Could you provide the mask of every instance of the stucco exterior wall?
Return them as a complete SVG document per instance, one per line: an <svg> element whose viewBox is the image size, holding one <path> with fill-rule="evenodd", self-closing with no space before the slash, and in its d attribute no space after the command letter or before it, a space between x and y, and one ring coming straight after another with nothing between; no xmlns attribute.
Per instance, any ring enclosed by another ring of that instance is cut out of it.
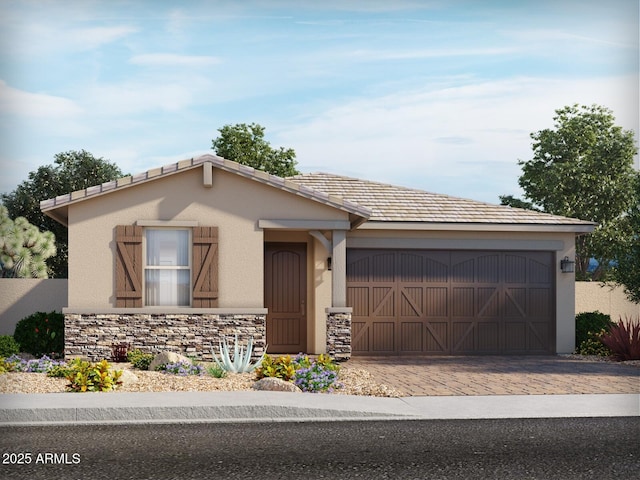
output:
<svg viewBox="0 0 640 480"><path fill-rule="evenodd" d="M344 221L348 219L344 212L214 168L212 188L204 188L202 168L190 170L69 206L69 247L71 253L69 267L69 311L80 308L110 308L115 306L114 260L115 256L114 227L144 220L196 221L202 226L219 226L219 308L257 308L263 306L263 261L264 233L256 223L262 219Z"/></svg>
<svg viewBox="0 0 640 480"><path fill-rule="evenodd" d="M640 318L640 304L636 304L629 301L626 296L622 287L613 286L598 282L576 282L576 313L598 311L610 315L611 319L615 322L622 318Z"/></svg>
<svg viewBox="0 0 640 480"><path fill-rule="evenodd" d="M56 311L61 312L67 303L67 279L33 279L1 278L0 283L0 335L13 335L16 323L23 318L39 311L47 312Z"/></svg>
<svg viewBox="0 0 640 480"><path fill-rule="evenodd" d="M556 289L556 353L570 353L574 350L575 336L575 304L573 300L575 292L575 279L574 274L561 273L559 265L563 257L575 258L575 242L573 233L526 232L524 226L522 231L509 232L463 231L411 231L365 230L349 232L347 239L347 248L393 248L486 250L555 251L556 265L555 275Z"/></svg>

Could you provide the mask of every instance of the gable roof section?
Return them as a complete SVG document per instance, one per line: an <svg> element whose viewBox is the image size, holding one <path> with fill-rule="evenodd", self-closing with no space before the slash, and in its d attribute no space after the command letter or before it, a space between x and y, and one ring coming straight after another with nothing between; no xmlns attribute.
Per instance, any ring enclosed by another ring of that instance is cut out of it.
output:
<svg viewBox="0 0 640 480"><path fill-rule="evenodd" d="M586 233L593 231L597 224L577 219L510 207L491 204L403 187L326 173L303 174L285 179L211 154L206 154L199 157L185 160L87 188L40 202L41 211L63 224L67 225L69 205L118 191L196 168L200 168L208 162L214 167L349 213L353 228L368 229L445 230L529 230Z"/></svg>
<svg viewBox="0 0 640 480"><path fill-rule="evenodd" d="M203 166L206 162L210 162L214 167L246 178L320 203L347 212L354 217L353 222L357 224L365 220L371 215L371 211L367 208L354 203L349 200L334 196L323 191L316 190L311 187L286 179L210 154L206 154L199 157L182 161L102 184L39 202L43 212L62 224L67 225L68 215L68 206L92 198L118 191Z"/></svg>
<svg viewBox="0 0 640 480"><path fill-rule="evenodd" d="M368 221L359 228L392 228L443 229L487 229L490 224L493 231L497 225L506 230L517 230L525 228L534 230L547 229L558 231L581 232L585 233L593 231L595 223L528 210L496 205L408 188L347 177L325 173L311 173L288 178L301 185L333 195L370 208L372 213Z"/></svg>

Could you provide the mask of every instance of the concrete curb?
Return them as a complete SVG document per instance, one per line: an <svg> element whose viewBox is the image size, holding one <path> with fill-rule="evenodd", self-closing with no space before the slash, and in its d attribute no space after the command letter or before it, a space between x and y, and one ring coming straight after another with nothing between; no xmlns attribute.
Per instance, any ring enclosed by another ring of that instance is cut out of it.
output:
<svg viewBox="0 0 640 480"><path fill-rule="evenodd" d="M0 394L0 425L104 424L133 423L270 422L342 421L361 420L532 418L609 417L629 417L640 416L640 394L574 395L448 396L388 398L359 396L240 391L234 392L95 393L15 394Z"/></svg>

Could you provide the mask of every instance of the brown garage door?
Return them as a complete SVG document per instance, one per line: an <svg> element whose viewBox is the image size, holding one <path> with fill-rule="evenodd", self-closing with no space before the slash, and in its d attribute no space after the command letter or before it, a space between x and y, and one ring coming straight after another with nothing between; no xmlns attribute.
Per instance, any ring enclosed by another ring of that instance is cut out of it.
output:
<svg viewBox="0 0 640 480"><path fill-rule="evenodd" d="M555 353L555 308L553 254L549 252L515 252L349 249L347 263L347 289L348 305L353 307L352 328L352 347L354 355L515 354L540 354Z"/></svg>

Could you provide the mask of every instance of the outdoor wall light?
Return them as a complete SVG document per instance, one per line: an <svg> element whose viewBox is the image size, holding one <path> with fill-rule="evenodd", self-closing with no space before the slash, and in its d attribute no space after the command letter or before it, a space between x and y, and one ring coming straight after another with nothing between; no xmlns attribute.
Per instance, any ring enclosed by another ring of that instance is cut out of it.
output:
<svg viewBox="0 0 640 480"><path fill-rule="evenodd" d="M575 261L571 260L570 260L568 256L565 256L560 262L560 268L563 274L564 273L574 273Z"/></svg>
<svg viewBox="0 0 640 480"><path fill-rule="evenodd" d="M327 260L327 268L330 272L332 269L332 257L328 257Z"/></svg>

